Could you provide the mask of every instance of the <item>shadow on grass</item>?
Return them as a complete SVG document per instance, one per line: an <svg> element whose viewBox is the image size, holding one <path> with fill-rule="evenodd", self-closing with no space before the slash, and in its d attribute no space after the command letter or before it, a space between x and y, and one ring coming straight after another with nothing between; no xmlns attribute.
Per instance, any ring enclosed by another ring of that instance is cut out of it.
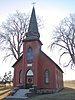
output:
<svg viewBox="0 0 75 100"><path fill-rule="evenodd" d="M36 95L32 97L27 99L28 100L75 100L75 89L70 88L66 87L61 91L53 94L48 94L40 95Z"/></svg>

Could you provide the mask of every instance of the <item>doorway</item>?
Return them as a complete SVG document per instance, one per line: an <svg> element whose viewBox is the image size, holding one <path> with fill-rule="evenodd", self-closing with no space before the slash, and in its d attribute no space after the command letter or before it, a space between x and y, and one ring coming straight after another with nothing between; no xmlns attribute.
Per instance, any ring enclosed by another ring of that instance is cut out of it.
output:
<svg viewBox="0 0 75 100"><path fill-rule="evenodd" d="M26 88L32 88L33 82L33 77L34 75L32 70L28 70L26 74Z"/></svg>

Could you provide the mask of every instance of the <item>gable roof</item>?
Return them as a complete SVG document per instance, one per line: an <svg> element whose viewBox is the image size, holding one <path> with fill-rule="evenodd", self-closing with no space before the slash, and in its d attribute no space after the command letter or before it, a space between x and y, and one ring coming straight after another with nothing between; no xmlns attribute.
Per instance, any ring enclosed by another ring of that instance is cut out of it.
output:
<svg viewBox="0 0 75 100"><path fill-rule="evenodd" d="M22 59L23 55L12 65L13 69L17 63Z"/></svg>
<svg viewBox="0 0 75 100"><path fill-rule="evenodd" d="M41 50L41 53L51 61L55 64L58 69L63 73L62 69L60 67L49 57Z"/></svg>

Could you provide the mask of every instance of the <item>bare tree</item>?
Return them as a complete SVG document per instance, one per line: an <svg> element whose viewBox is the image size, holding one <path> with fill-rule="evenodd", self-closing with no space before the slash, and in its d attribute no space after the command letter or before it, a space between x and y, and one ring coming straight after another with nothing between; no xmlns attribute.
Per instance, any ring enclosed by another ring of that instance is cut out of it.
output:
<svg viewBox="0 0 75 100"><path fill-rule="evenodd" d="M11 82L12 82L12 72L10 70L8 73L8 81Z"/></svg>
<svg viewBox="0 0 75 100"><path fill-rule="evenodd" d="M5 85L8 81L8 76L6 72L5 72L4 76L2 80Z"/></svg>
<svg viewBox="0 0 75 100"><path fill-rule="evenodd" d="M12 74L10 70L8 73L6 71L3 77L2 81L4 84L9 83L9 85L12 81Z"/></svg>
<svg viewBox="0 0 75 100"><path fill-rule="evenodd" d="M15 14L10 16L6 21L4 24L3 22L1 26L0 39L0 46L2 50L5 50L6 54L4 58L5 59L8 57L12 56L13 57L17 60L21 55L22 53L22 41L25 37L25 33L27 32L29 20L29 16L28 16L23 13L16 12Z"/></svg>
<svg viewBox="0 0 75 100"><path fill-rule="evenodd" d="M71 65L71 68L73 68L75 64L75 15L74 14L70 14L70 16L63 19L57 27L55 28L53 36L53 40L51 45L51 49L53 49L55 47L59 47L59 49L61 52L59 60L61 64L61 59L63 55L65 60L68 58L65 58L67 54L68 56L69 54L70 58L66 64L63 66L67 66Z"/></svg>
<svg viewBox="0 0 75 100"><path fill-rule="evenodd" d="M9 17L6 21L7 22L2 23L1 27L0 28L1 28L0 35L0 49L4 50L5 52L4 60L5 60L9 57L14 58L17 60L19 59L22 54L22 48L23 44L22 46L22 41L25 37L25 33L27 32L29 24L29 18L30 16L25 14L25 13L16 12L16 13L10 16ZM38 23L39 21L39 26L41 26L40 21L41 20L39 17Z"/></svg>

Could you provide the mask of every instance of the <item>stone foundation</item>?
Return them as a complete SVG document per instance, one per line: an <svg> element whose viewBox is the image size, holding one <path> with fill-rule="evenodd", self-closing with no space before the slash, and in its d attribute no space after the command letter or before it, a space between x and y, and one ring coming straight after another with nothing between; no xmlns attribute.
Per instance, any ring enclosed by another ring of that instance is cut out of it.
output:
<svg viewBox="0 0 75 100"><path fill-rule="evenodd" d="M60 89L37 89L37 93L40 94L46 94L55 93L60 91L64 88Z"/></svg>

